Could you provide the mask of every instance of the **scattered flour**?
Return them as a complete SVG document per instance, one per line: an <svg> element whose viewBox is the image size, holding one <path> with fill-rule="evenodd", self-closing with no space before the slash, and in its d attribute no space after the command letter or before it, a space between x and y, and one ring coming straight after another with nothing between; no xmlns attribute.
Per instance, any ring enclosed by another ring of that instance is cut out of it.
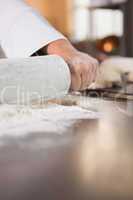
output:
<svg viewBox="0 0 133 200"><path fill-rule="evenodd" d="M57 133L61 134L63 132L74 123L78 120L81 119L92 119L98 118L101 116L98 112L86 110L81 108L77 106L63 106L57 105L51 106L44 108L36 108L36 109L28 107L22 107L20 108L16 106L12 105L1 105L0 108L0 137L5 136L22 137L30 133L37 133L41 132L52 133Z"/></svg>

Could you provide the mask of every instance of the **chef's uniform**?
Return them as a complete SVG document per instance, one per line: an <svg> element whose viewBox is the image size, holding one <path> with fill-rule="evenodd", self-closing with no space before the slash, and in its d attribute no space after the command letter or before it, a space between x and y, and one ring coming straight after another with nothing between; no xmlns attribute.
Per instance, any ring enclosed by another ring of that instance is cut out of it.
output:
<svg viewBox="0 0 133 200"><path fill-rule="evenodd" d="M1 49L0 47L1 57L3 57L4 56L8 58L19 57L28 57L32 55L36 52L43 47L44 47L50 43L59 39L65 39L65 37L51 26L44 17L43 17L34 9L22 0L0 0L0 43Z"/></svg>

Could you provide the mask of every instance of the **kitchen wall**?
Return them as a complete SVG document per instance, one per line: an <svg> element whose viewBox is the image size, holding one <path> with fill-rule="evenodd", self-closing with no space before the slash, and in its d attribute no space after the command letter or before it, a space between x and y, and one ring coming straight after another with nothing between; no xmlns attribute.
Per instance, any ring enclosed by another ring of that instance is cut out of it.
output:
<svg viewBox="0 0 133 200"><path fill-rule="evenodd" d="M47 18L52 24L53 25L60 31L65 35L69 37L71 36L72 32L72 17L73 17L72 13L73 1L71 0L24 0L26 1L31 5L39 10L39 12Z"/></svg>
<svg viewBox="0 0 133 200"><path fill-rule="evenodd" d="M123 9L125 17L124 24L124 35L123 40L124 46L123 44L125 51L123 52L124 54L125 55L131 57L133 57L133 0L128 0L125 7Z"/></svg>

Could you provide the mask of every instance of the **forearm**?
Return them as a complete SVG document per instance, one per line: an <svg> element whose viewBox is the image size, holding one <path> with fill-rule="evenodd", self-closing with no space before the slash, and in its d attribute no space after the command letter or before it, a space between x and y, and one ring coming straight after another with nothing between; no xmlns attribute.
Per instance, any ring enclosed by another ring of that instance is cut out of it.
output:
<svg viewBox="0 0 133 200"><path fill-rule="evenodd" d="M60 39L58 40L57 40L53 42L52 42L43 48L42 51L43 52L46 54L50 55L54 55L53 54L61 56L63 58L65 59L63 60L68 60L69 58L70 53L71 55L73 54L74 56L77 51L72 45L69 41L70 40L64 39Z"/></svg>

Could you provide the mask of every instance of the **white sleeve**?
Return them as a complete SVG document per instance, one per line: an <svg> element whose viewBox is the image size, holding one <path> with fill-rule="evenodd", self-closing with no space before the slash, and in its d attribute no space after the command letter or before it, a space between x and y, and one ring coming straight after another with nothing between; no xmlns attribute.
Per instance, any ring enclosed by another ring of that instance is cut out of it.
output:
<svg viewBox="0 0 133 200"><path fill-rule="evenodd" d="M28 57L30 56L38 50L45 46L53 41L60 39L65 39L65 37L51 26L44 17L43 17L36 11L21 0L0 0L0 25L1 29L0 34L0 44L7 58L8 57Z"/></svg>

